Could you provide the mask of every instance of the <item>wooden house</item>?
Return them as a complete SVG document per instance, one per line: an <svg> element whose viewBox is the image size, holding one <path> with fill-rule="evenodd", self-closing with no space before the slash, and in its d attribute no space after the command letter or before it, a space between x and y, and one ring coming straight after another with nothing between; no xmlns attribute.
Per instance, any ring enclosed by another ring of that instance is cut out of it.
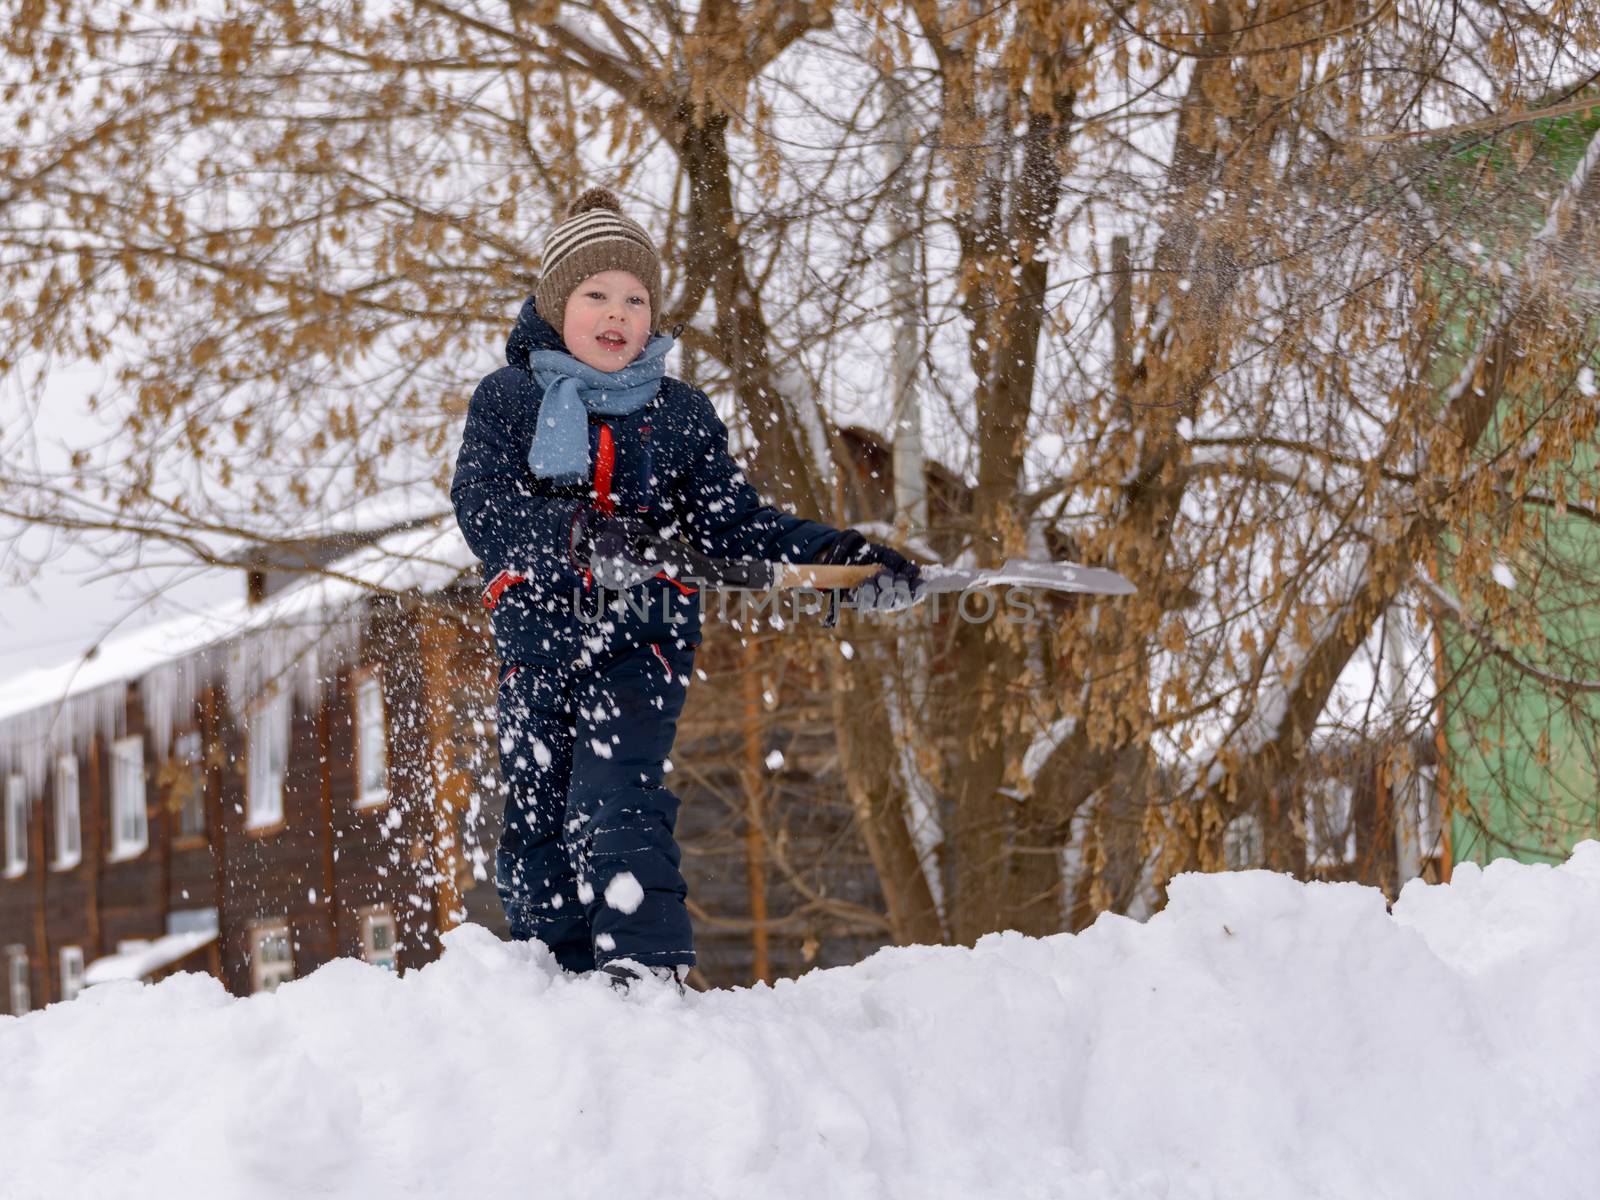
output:
<svg viewBox="0 0 1600 1200"><path fill-rule="evenodd" d="M469 560L449 519L388 521L361 546L341 534L240 561L247 595L236 609L154 627L107 643L91 661L35 674L0 689L0 950L7 979L0 1010L18 1012L71 997L87 982L206 969L239 996L274 987L341 956L406 971L438 956L441 933L465 920L506 932L492 874L501 810L493 737L494 660ZM740 983L855 960L887 940L874 883L838 781L824 688L801 654L785 654L766 684L755 664L776 646L709 620L676 749L671 784L684 801L679 827L705 982ZM887 514L887 482L875 465L885 451L865 430L844 434L861 464L840 503L867 521ZM930 481L947 491L959 484L938 471Z"/></svg>
<svg viewBox="0 0 1600 1200"><path fill-rule="evenodd" d="M472 810L456 776L438 767L443 733L430 716L427 666L488 674L481 638L441 635L434 610L360 602L354 632L331 658L324 646L307 687L304 664L285 660L280 627L258 619L244 637L209 643L185 625L157 627L102 647L105 681L67 694L48 690L48 672L38 681L40 708L11 713L4 734L4 870L0 874L0 952L5 955L7 1009L16 1011L71 997L85 983L127 974L154 979L174 969L209 969L237 994L263 990L338 956L357 956L390 968L417 966L438 954L438 933L484 905L465 905L459 872L474 884L459 825ZM350 622L350 614L299 613L304 622ZM253 654L268 660L244 671L237 660Z"/></svg>

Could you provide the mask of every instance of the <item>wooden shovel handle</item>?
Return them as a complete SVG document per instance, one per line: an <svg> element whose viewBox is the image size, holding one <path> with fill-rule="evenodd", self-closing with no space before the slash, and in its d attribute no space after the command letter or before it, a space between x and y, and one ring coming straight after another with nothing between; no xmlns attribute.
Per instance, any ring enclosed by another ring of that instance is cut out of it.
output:
<svg viewBox="0 0 1600 1200"><path fill-rule="evenodd" d="M883 566L876 564L819 565L815 564L783 564L773 586L778 589L812 588L820 591L851 588L884 570Z"/></svg>

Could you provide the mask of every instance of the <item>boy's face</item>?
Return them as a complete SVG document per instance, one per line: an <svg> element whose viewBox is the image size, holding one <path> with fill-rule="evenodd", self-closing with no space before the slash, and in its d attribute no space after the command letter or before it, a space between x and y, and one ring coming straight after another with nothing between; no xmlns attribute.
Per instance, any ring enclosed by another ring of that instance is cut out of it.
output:
<svg viewBox="0 0 1600 1200"><path fill-rule="evenodd" d="M652 318L648 292L643 283L629 271L611 270L588 277L571 294L566 303L561 334L568 351L586 365L601 371L615 371L631 363L643 349L649 336Z"/></svg>

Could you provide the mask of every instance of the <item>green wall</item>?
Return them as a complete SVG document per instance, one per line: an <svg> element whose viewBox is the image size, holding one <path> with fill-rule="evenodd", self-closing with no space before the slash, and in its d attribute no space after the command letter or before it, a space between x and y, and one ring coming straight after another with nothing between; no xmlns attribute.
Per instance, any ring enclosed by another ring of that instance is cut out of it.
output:
<svg viewBox="0 0 1600 1200"><path fill-rule="evenodd" d="M1452 860L1484 862L1505 855L1526 861L1562 861L1576 841L1600 835L1600 696L1535 678L1482 648L1456 623L1441 624L1444 770L1471 810L1452 817ZM1471 616L1522 662L1557 677L1593 680L1600 686L1600 590L1600 526L1589 520L1540 506L1538 535L1525 538L1523 552L1508 561L1516 580L1508 594L1498 595L1493 585ZM1535 157L1518 167L1513 150L1499 142L1483 142L1452 155L1461 171L1435 187L1434 198L1470 221L1479 206L1485 256L1514 262L1544 219L1546 198L1571 172L1600 122L1600 110L1530 124ZM1577 481L1595 478L1600 465L1592 447L1542 484L1553 488L1561 475L1569 500L1578 501ZM1439 546L1441 580L1460 594L1459 536ZM1464 311L1484 306L1467 281L1440 275L1441 287ZM1453 378L1462 360L1466 332L1458 326L1455 354L1441 356L1439 382ZM1553 395L1508 397L1502 405L1502 421L1518 407L1561 402ZM1484 529L1460 536L1496 538L1495 524L1486 520ZM1494 169L1494 183L1485 187L1480 172L1485 163ZM1499 604L1516 611L1517 635Z"/></svg>

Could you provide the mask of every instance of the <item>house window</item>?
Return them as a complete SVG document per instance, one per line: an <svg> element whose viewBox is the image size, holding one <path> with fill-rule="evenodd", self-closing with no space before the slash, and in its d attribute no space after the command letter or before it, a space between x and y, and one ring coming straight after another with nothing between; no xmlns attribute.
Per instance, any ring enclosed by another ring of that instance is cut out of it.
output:
<svg viewBox="0 0 1600 1200"><path fill-rule="evenodd" d="M1412 772L1411 802L1419 846L1424 857L1438 857L1442 839L1440 803L1438 791L1438 768L1434 765L1425 765Z"/></svg>
<svg viewBox="0 0 1600 1200"><path fill-rule="evenodd" d="M115 741L111 748L112 788L112 824L113 842L111 856L115 860L133 857L143 852L148 845L143 739L135 736Z"/></svg>
<svg viewBox="0 0 1600 1200"><path fill-rule="evenodd" d="M281 824L284 814L283 804L290 726L291 698L288 692L282 689L256 707L249 717L248 778L246 826L255 830Z"/></svg>
<svg viewBox="0 0 1600 1200"><path fill-rule="evenodd" d="M84 969L84 956L81 948L76 946L66 946L59 951L60 980L60 994L62 1001L74 999L83 989Z"/></svg>
<svg viewBox="0 0 1600 1200"><path fill-rule="evenodd" d="M358 778L357 801L359 805L381 804L387 800L387 769L385 713L380 679L374 675L360 680L355 689L357 728L357 772Z"/></svg>
<svg viewBox="0 0 1600 1200"><path fill-rule="evenodd" d="M1236 815L1224 829L1224 863L1229 870L1244 870L1262 867L1265 860L1263 831L1259 819L1252 813L1247 812Z"/></svg>
<svg viewBox="0 0 1600 1200"><path fill-rule="evenodd" d="M289 927L285 920L257 925L251 932L252 991L257 992L273 992L281 984L295 978Z"/></svg>
<svg viewBox="0 0 1600 1200"><path fill-rule="evenodd" d="M78 763L76 757L68 755L58 760L55 778L55 867L65 869L77 865L81 859L81 813Z"/></svg>
<svg viewBox="0 0 1600 1200"><path fill-rule="evenodd" d="M20 1016L32 1010L28 960L25 948L18 946L9 947L6 953L6 974L10 1014Z"/></svg>
<svg viewBox="0 0 1600 1200"><path fill-rule="evenodd" d="M1329 779L1307 787L1304 802L1306 855L1308 869L1336 869L1356 861L1356 830L1353 812L1354 790L1342 781Z"/></svg>
<svg viewBox="0 0 1600 1200"><path fill-rule="evenodd" d="M176 934L203 932L215 935L219 932L218 909L213 906L201 908L171 910L166 917L166 934Z"/></svg>
<svg viewBox="0 0 1600 1200"><path fill-rule="evenodd" d="M397 953L394 918L386 905L363 910L361 918L363 957L365 961L392 971L396 969L396 957Z"/></svg>
<svg viewBox="0 0 1600 1200"><path fill-rule="evenodd" d="M4 821L5 829L5 859L4 874L8 877L16 877L25 873L27 866L27 803L26 784L22 775L12 775L6 780Z"/></svg>
<svg viewBox="0 0 1600 1200"><path fill-rule="evenodd" d="M174 752L176 769L173 801L177 810L178 822L177 837L181 840L204 839L206 835L204 758L202 738L198 732L187 732L175 741Z"/></svg>

